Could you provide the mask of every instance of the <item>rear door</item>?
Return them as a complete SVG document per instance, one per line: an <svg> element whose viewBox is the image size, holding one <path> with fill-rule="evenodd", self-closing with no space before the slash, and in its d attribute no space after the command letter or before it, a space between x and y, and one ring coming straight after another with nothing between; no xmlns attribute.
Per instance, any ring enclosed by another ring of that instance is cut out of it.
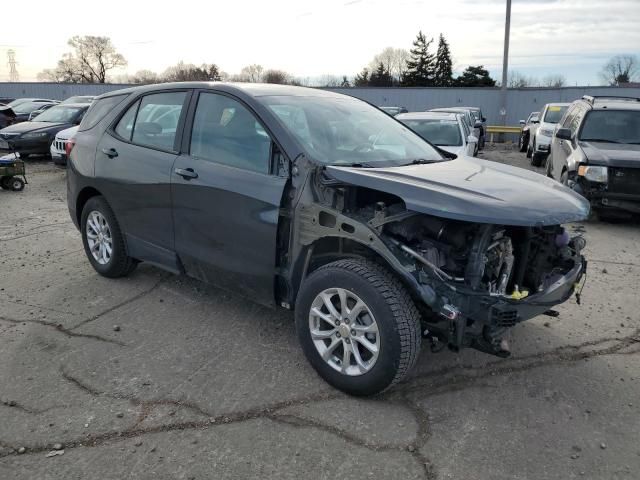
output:
<svg viewBox="0 0 640 480"><path fill-rule="evenodd" d="M248 107L232 96L202 90L192 102L190 118L185 135L185 153L176 159L172 173L171 185L175 231L175 248L188 274L192 276L245 295L261 303L270 304L274 303L274 288L277 230L280 204L287 178L273 173L274 143L267 131Z"/></svg>
<svg viewBox="0 0 640 480"><path fill-rule="evenodd" d="M130 256L157 264L178 271L174 250L173 222L171 211L170 186L172 167L179 149L180 133L185 118L190 90L152 93L139 98L128 107L110 130L105 133L98 145L96 154L95 173L100 182L100 188L113 209L125 235Z"/></svg>

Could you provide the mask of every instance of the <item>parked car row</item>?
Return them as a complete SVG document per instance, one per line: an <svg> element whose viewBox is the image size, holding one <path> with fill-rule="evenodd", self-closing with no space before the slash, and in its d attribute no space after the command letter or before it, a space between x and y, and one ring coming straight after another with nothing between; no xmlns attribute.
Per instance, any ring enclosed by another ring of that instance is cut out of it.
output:
<svg viewBox="0 0 640 480"><path fill-rule="evenodd" d="M449 107L432 109L425 112L409 112L405 107L383 106L379 108L397 119L411 128L423 138L433 144L457 155L477 156L479 150L484 149L486 129L486 120L479 107Z"/></svg>
<svg viewBox="0 0 640 480"><path fill-rule="evenodd" d="M527 145L527 154L533 166L544 166L546 175L569 187L590 201L592 208L604 217L622 214L640 214L640 98L607 96L584 96L572 103L548 103L538 117L534 111L523 125L519 145L522 152L525 141Z"/></svg>
<svg viewBox="0 0 640 480"><path fill-rule="evenodd" d="M74 132L74 128L78 125L94 99L94 96L73 96L61 102L47 99L29 98L17 99L0 108L0 152L15 151L24 159L37 154L50 154L55 163L64 165L66 160L64 145Z"/></svg>

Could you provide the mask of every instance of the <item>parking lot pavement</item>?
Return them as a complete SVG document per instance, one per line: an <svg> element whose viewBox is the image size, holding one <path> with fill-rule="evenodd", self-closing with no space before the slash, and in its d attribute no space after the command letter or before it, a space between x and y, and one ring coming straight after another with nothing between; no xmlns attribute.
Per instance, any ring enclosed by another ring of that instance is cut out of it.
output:
<svg viewBox="0 0 640 480"><path fill-rule="evenodd" d="M558 308L559 318L541 316L514 328L509 336L514 355L506 361L472 351L434 354L425 349L410 379L376 399L352 399L328 387L311 369L297 345L291 313L269 310L220 290L142 264L129 279L109 280L96 275L84 257L80 236L67 215L64 172L43 163L29 164L30 182L23 193L0 192L0 479L73 479L333 478L524 479L637 479L640 475L640 259L639 225L590 223L572 227L585 232L590 269L581 307L573 299ZM496 146L482 155L486 158L526 166L525 155Z"/></svg>

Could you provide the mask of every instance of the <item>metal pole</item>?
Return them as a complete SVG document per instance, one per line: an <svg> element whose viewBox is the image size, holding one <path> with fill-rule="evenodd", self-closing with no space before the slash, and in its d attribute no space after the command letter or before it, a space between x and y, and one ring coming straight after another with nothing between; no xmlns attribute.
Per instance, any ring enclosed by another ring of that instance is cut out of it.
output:
<svg viewBox="0 0 640 480"><path fill-rule="evenodd" d="M505 32L504 43L503 66L501 90L502 104L500 113L502 118L502 124L507 125L507 94L508 72L508 64L509 44L510 28L511 6L511 0L506 0L506 9Z"/></svg>

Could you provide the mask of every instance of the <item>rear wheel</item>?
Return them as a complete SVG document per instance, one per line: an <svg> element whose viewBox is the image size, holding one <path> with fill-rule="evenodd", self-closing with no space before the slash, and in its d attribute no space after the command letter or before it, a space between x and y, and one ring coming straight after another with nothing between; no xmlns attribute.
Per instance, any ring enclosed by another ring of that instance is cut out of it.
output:
<svg viewBox="0 0 640 480"><path fill-rule="evenodd" d="M12 177L9 183L11 190L16 191L21 191L24 189L25 185L24 181L21 178L17 177Z"/></svg>
<svg viewBox="0 0 640 480"><path fill-rule="evenodd" d="M89 198L83 209L81 217L81 231L85 252L94 269L103 276L113 278L125 276L134 270L137 264L135 260L127 255L126 247L123 236L118 223L110 207L104 198L100 196Z"/></svg>
<svg viewBox="0 0 640 480"><path fill-rule="evenodd" d="M307 358L319 375L336 388L353 395L371 395L379 393L403 379L416 362L421 345L420 316L408 293L395 276L386 269L370 261L350 259L337 261L324 266L310 274L301 287L296 304L296 327L300 343Z"/></svg>
<svg viewBox="0 0 640 480"><path fill-rule="evenodd" d="M528 147L528 136L523 132L520 133L518 144L518 148L520 152L524 152L527 151Z"/></svg>

